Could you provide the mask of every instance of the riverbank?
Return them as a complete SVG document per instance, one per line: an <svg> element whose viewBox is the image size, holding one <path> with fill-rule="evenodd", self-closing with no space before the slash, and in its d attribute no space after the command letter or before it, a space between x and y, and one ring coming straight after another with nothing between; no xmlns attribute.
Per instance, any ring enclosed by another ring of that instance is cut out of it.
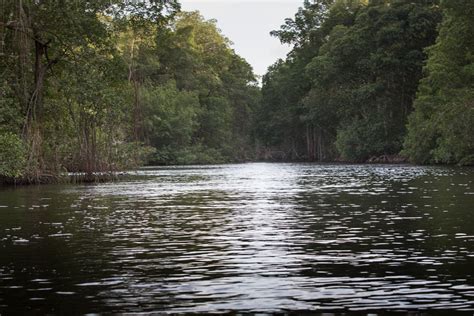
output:
<svg viewBox="0 0 474 316"><path fill-rule="evenodd" d="M26 179L0 178L0 186L19 186L32 185L55 184L68 184L91 183L100 183L112 181L116 181L125 179L130 176L127 172L121 171L122 172L110 173L96 173L92 174L76 173L72 173L57 175L44 175L34 179Z"/></svg>
<svg viewBox="0 0 474 316"><path fill-rule="evenodd" d="M328 164L347 165L381 165L385 164L396 165L402 165L421 166L421 165L412 163L405 157L398 155L383 155L379 156L374 156L362 162L346 161L342 159L338 159L326 161L317 161L281 159L276 158L272 159L238 160L228 161L217 161L213 160L209 162L201 160L184 163L156 164L145 164L135 170L145 167L182 166L223 165L244 164L257 162L262 163L301 163L320 164L324 165ZM0 177L0 186L30 185L53 184L61 184L98 183L123 180L130 176L130 171L119 171L115 172L99 172L90 174L84 173L66 173L59 175L46 174L34 179L17 179ZM473 166L474 164L470 163L465 165L455 164L450 165L446 164L429 164L432 166L453 166L466 167Z"/></svg>

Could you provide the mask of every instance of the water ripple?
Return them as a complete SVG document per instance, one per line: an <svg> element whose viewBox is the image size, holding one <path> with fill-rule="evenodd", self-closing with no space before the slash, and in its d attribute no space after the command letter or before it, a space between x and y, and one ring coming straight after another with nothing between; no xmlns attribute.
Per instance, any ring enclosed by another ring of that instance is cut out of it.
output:
<svg viewBox="0 0 474 316"><path fill-rule="evenodd" d="M135 173L131 180L93 185L29 187L0 192L0 313L38 312L43 313L152 312L188 313L244 311L250 312L321 311L474 311L474 279L471 271L474 261L473 169L435 167L289 164L262 164L147 168Z"/></svg>

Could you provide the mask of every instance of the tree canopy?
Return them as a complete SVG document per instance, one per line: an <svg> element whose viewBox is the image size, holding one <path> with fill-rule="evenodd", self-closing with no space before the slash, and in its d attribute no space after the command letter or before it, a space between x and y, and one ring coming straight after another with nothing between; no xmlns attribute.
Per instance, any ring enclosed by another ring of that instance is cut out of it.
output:
<svg viewBox="0 0 474 316"><path fill-rule="evenodd" d="M344 0L328 1L319 0L311 2L306 1L293 19L287 19L281 30L273 32L282 42L293 43L294 47L286 60L277 62L269 71L263 80L260 120L264 120L259 135L260 141L285 153L285 157L290 159L365 161L373 157L396 155L401 151L406 131L407 116L411 113L426 57L426 48L434 44L437 36L437 27L441 19L441 10L435 1L354 1Z"/></svg>
<svg viewBox="0 0 474 316"><path fill-rule="evenodd" d="M66 172L77 172L87 179L147 164L219 163L252 160L349 161L354 162L408 160L418 163L472 164L474 160L474 21L474 5L468 0L305 0L293 18L286 19L280 29L270 33L293 47L285 59L276 61L264 76L260 88L250 65L232 49L231 41L222 34L214 20L206 20L197 12L183 12L176 0L124 1L114 0L80 1L23 1L4 1L0 17L0 182L36 182L55 181Z"/></svg>
<svg viewBox="0 0 474 316"><path fill-rule="evenodd" d="M444 19L440 27L439 36L435 43L428 51L429 57L415 102L415 111L409 116L408 133L405 142L405 153L416 163L451 163L474 164L474 19L474 3L467 1L455 1L443 1Z"/></svg>
<svg viewBox="0 0 474 316"><path fill-rule="evenodd" d="M2 181L17 181L34 182L55 181L64 171L81 172L88 176L131 168L148 162L167 163L221 162L245 159L248 154L251 135L252 113L258 102L259 92L251 66L231 49L229 40L222 35L213 21L207 21L197 12L181 12L179 3L173 0L133 1L8 1L2 8L0 60L0 145L2 149L0 175Z"/></svg>

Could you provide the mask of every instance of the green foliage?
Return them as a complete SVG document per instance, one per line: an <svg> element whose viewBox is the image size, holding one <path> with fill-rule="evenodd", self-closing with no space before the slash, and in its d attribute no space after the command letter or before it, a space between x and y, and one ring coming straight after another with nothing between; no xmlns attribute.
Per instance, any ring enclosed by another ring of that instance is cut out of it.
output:
<svg viewBox="0 0 474 316"><path fill-rule="evenodd" d="M208 148L200 144L196 144L188 147L176 149L177 148L166 147L162 148L155 153L151 159L154 164L165 165L171 165L175 164L180 165L203 164L218 164L230 162L231 160L223 155L219 149Z"/></svg>
<svg viewBox="0 0 474 316"><path fill-rule="evenodd" d="M179 12L179 3L174 0L130 1L95 1L63 2L33 1L7 2L2 8L2 16L8 20L0 24L1 39L0 44L0 131L4 143L17 137L28 151L28 160L21 160L19 148L2 166L2 177L23 177L24 182L40 182L44 179L57 179L64 171L85 173L90 180L97 173L107 173L136 167L147 162L152 155L155 163L194 163L230 161L245 158L252 145L253 108L258 106L259 93L251 67L230 48L230 41L221 34L213 20L206 20L197 12Z"/></svg>
<svg viewBox="0 0 474 316"><path fill-rule="evenodd" d="M404 146L404 153L413 161L419 163L449 163L472 164L474 149L474 40L472 35L474 31L474 22L472 18L474 11L474 6L473 2L457 0L459 1L443 1L442 5L445 15L436 44L429 49L429 58L425 70L426 77L422 80L415 104L415 110L410 116L407 135Z"/></svg>
<svg viewBox="0 0 474 316"><path fill-rule="evenodd" d="M218 164L223 163L230 162L229 158L223 155L220 150L213 148L206 148L199 144L183 150L177 153L177 157L176 162L178 164Z"/></svg>
<svg viewBox="0 0 474 316"><path fill-rule="evenodd" d="M344 126L344 128L338 131L337 135L336 146L343 160L358 162L363 162L375 155L380 155L384 153L386 144L382 138L381 140L378 136L384 133L384 129L382 124L376 120L371 122L370 120L361 120L359 121L354 121ZM370 143L366 141L370 139Z"/></svg>
<svg viewBox="0 0 474 316"><path fill-rule="evenodd" d="M45 176L54 178L66 171L92 174L133 168L149 161L161 164L220 163L253 159L255 150L266 153L275 152L287 159L365 161L373 156L398 154L404 142L404 153L414 161L424 163L473 163L474 118L473 107L474 75L473 4L464 0L442 1L441 8L445 15L436 44L427 50L435 41L442 12L436 0L418 2L399 0L370 1L354 0L326 0L306 1L293 19L287 19L281 29L272 33L283 42L295 45L286 60L276 62L264 77L262 90L258 88L251 66L234 52L228 39L220 33L215 20L206 20L197 12L179 12L179 4L174 0L160 0L131 2L101 0L92 2L64 2L33 1L7 2L2 8L7 21L1 25L0 60L0 133L1 160L0 177L38 182ZM428 51L429 56L424 78L419 86L427 56ZM412 113L414 96L416 110Z"/></svg>
<svg viewBox="0 0 474 316"><path fill-rule="evenodd" d="M5 80L0 81L0 132L5 131L19 131L22 126L22 117L19 104L15 101L14 93L11 88Z"/></svg>
<svg viewBox="0 0 474 316"><path fill-rule="evenodd" d="M193 92L178 90L174 82L170 81L165 86L146 86L143 92L143 105L146 111L145 118L145 133L148 137L152 146L159 148L170 146L175 148L186 147L191 144L193 134L197 127L197 116L200 108L198 96Z"/></svg>
<svg viewBox="0 0 474 316"><path fill-rule="evenodd" d="M158 79L161 85L171 81L176 83L176 88L183 96L185 91L188 99L180 101L181 117L175 116L180 121L173 124L171 117L160 115L163 124L169 124L168 132L153 134L170 135L169 140L163 139L151 141L160 153L163 146L168 147L157 161L163 161L169 151L175 153L185 149L193 148L197 153L215 151L219 154L200 155L204 158L183 159L182 161L205 161L205 155L209 157L209 161L214 161L213 156L221 156L230 161L244 159L252 149L252 126L254 111L259 102L259 92L255 85L255 79L250 65L230 48L230 41L221 34L213 20L207 21L197 12L182 12L171 22L167 31L158 34L157 40L166 44L157 46L158 57L161 62ZM165 108L175 108L171 104ZM175 98L171 95L169 101ZM190 156L184 151L183 155Z"/></svg>
<svg viewBox="0 0 474 316"><path fill-rule="evenodd" d="M25 170L26 164L27 154L25 146L22 140L16 135L10 132L6 132L4 133L0 133L0 178L18 178L22 176Z"/></svg>
<svg viewBox="0 0 474 316"><path fill-rule="evenodd" d="M110 149L113 156L113 170L132 170L142 166L152 159L152 157L156 152L156 148L148 146L144 146L141 143L127 142L113 144L115 145Z"/></svg>
<svg viewBox="0 0 474 316"><path fill-rule="evenodd" d="M338 158L353 161L365 161L373 156L397 154L401 149L406 131L405 127L422 74L422 68L426 59L425 48L434 43L437 33L437 26L441 18L440 9L430 1L421 2L405 1L361 1L338 0L305 2L305 7L299 10L294 20L288 19L280 31L272 32L283 42L295 44L286 61L280 61L272 67L264 78L262 90L263 100L260 114L262 125L258 133L260 140L268 147L283 150L287 157L302 158L309 160L330 160Z"/></svg>

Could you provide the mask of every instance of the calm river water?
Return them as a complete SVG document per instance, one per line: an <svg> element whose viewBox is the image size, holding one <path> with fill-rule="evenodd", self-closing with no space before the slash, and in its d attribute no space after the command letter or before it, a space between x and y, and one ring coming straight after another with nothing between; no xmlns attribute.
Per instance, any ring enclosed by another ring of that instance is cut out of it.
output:
<svg viewBox="0 0 474 316"><path fill-rule="evenodd" d="M136 172L132 178L120 182L90 185L36 186L0 189L0 314L23 313L172 312L201 312L370 311L474 311L474 169L377 165L253 164L235 165L149 168Z"/></svg>

